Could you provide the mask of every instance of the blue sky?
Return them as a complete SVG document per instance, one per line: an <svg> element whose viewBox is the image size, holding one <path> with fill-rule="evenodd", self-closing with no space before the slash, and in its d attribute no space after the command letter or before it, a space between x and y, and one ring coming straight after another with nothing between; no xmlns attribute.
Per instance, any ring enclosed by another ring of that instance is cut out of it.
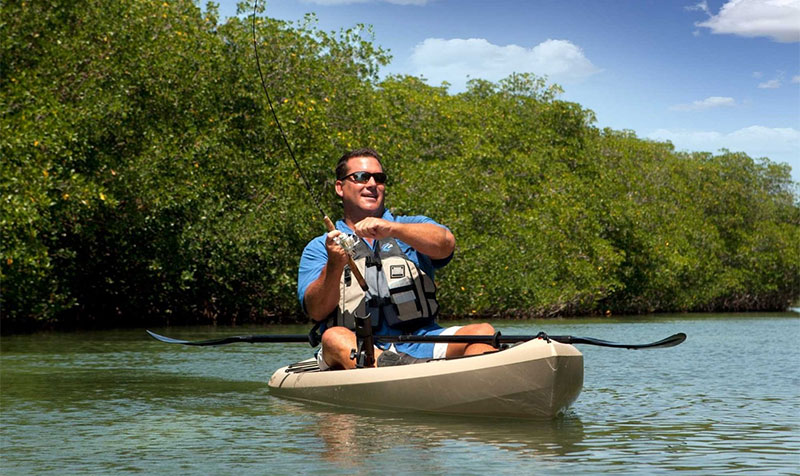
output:
<svg viewBox="0 0 800 476"><path fill-rule="evenodd" d="M532 72L564 87L562 99L574 101L595 112L598 126L632 130L640 137L671 141L678 149L716 152L724 148L791 164L793 181L800 182L800 0L437 0L271 0L266 3L266 16L297 22L308 12L316 13L319 28L328 31L352 27L361 22L374 26L375 43L390 50L394 60L381 72L424 76L433 86L448 81L452 92L460 92L469 76L496 81L514 72ZM235 14L237 0L221 0L220 13L223 18Z"/></svg>

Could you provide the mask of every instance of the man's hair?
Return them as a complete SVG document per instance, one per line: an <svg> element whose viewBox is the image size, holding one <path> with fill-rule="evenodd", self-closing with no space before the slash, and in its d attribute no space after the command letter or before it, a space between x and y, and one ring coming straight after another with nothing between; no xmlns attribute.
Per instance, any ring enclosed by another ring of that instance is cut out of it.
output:
<svg viewBox="0 0 800 476"><path fill-rule="evenodd" d="M376 159L383 170L383 166L380 157L376 151L370 148L360 148L344 153L338 161L335 169L336 179L339 180L343 179L347 170L347 163L351 158L362 157L371 157Z"/></svg>

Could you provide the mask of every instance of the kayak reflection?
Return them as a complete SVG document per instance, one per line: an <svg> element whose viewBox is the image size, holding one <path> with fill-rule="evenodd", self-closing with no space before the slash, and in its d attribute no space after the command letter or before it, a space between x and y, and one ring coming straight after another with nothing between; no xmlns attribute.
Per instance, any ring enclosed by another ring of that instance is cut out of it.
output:
<svg viewBox="0 0 800 476"><path fill-rule="evenodd" d="M454 441L466 445L473 451L484 445L503 451L510 451L523 456L553 457L586 451L582 444L585 435L582 421L572 412L553 420L525 420L414 413L394 413L387 415L373 411L348 409L307 402L299 403L274 400L279 412L315 421L316 435L324 442L323 458L343 468L352 468L360 466L359 462L372 455L388 452L405 450L421 455L436 447L446 447L452 450Z"/></svg>

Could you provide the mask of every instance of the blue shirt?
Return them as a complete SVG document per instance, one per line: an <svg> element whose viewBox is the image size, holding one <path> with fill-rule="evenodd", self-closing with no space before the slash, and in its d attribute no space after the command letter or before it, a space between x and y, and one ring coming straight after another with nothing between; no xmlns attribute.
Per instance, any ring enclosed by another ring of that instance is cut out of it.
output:
<svg viewBox="0 0 800 476"><path fill-rule="evenodd" d="M308 286L319 277L327 262L327 250L325 244L327 233L313 239L308 243L303 251L298 272L298 297L304 312L304 295ZM401 240L396 240L401 249L407 257L433 279L435 270L444 266L452 259L452 254L446 258L439 260L435 260L419 252ZM386 209L381 219L401 223L429 223L446 228L430 218L423 216L394 216ZM355 233L347 226L343 220L337 220L336 228L344 233L353 234Z"/></svg>

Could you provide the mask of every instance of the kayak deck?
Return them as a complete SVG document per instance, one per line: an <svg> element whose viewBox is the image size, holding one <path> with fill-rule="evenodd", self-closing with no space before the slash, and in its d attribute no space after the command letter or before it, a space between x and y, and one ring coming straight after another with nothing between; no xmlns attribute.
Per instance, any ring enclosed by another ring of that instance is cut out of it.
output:
<svg viewBox="0 0 800 476"><path fill-rule="evenodd" d="M416 411L468 415L538 418L551 418L563 412L573 403L580 393L583 381L583 356L577 349L570 345L536 339L499 351L482 355L399 366L357 369L345 371L320 371L313 359L278 369L270 378L269 385L271 393L282 397L320 402L349 407L402 411Z"/></svg>

